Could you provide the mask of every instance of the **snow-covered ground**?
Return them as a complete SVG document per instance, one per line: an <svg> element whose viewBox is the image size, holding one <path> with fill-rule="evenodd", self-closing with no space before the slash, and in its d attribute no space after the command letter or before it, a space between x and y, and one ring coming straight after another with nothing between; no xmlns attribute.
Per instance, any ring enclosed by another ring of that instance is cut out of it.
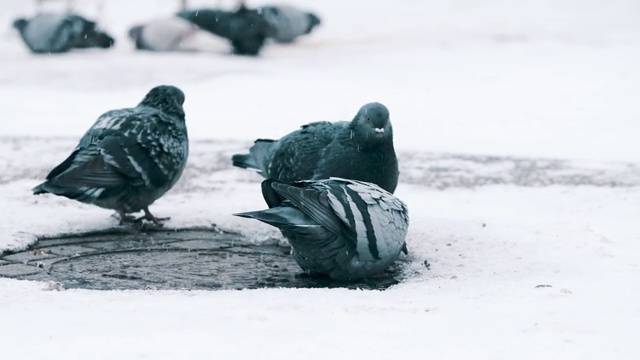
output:
<svg viewBox="0 0 640 360"><path fill-rule="evenodd" d="M398 147L437 151L626 160L640 160L636 139L639 111L635 104L640 93L639 4L636 0L596 1L573 0L503 1L494 0L408 1L363 0L359 1L291 1L316 11L325 22L315 33L293 46L272 45L257 59L209 54L155 54L135 52L125 33L130 25L165 16L177 8L177 0L106 0L102 12L94 0L74 2L89 15L96 15L119 42L111 51L91 51L54 57L31 57L10 28L1 44L0 99L30 99L26 101L3 101L0 117L14 119L3 124L3 135L81 135L88 122L105 109L132 104L151 87L163 82L181 86L187 94L186 108L192 136L203 138L239 138L250 140L260 136L280 136L304 121L350 119L362 103L378 100L390 107ZM4 0L0 24L9 24L11 18L32 12L33 1ZM190 1L195 5L206 1Z"/></svg>
<svg viewBox="0 0 640 360"><path fill-rule="evenodd" d="M0 35L0 118L4 119L0 136L0 249L22 249L38 236L116 226L108 211L49 196L33 197L28 190L70 152L79 136L104 110L135 105L149 88L160 83L176 84L185 91L187 119L193 143L189 167L177 187L151 207L159 215L173 217L168 227L214 224L241 231L258 242L279 236L275 230L257 222L232 217L229 213L263 208L256 174L229 167L225 159L258 137L279 137L306 121L350 119L364 102L381 101L390 108L403 173L397 195L408 203L411 214L409 279L385 292L332 289L287 289L239 291L44 291L46 284L0 279L0 341L2 358L154 358L380 359L384 358L577 359L636 359L640 354L640 150L638 145L640 78L640 3L632 0L452 1L290 1L318 12L324 25L293 46L270 45L258 59L218 54L155 54L134 52L125 35L129 25L169 14L177 8L177 0L123 0L74 2L88 15L93 15L119 39L115 49L36 57L29 54L11 29ZM34 10L32 1L3 0L0 25ZM529 157L516 161L502 156ZM575 160L532 160L542 158Z"/></svg>

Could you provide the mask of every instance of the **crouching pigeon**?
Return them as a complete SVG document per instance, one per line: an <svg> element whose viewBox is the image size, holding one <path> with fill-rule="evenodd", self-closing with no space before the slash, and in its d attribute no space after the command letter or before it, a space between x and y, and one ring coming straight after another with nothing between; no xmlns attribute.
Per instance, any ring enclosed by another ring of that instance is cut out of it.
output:
<svg viewBox="0 0 640 360"><path fill-rule="evenodd" d="M405 242L409 221L407 207L402 201L374 184L359 181L336 178L326 180L296 182L290 185L273 179L265 180L262 184L262 193L270 209L234 214L237 216L256 219L278 228L291 244L293 257L302 269L311 274L324 274L341 281L357 280L381 272L394 262L402 251L407 252Z"/></svg>
<svg viewBox="0 0 640 360"><path fill-rule="evenodd" d="M379 103L370 103L361 107L354 119L350 122L317 122L309 124L277 140L258 139L250 149L248 154L237 154L232 157L233 166L254 169L267 178L273 178L285 182L304 180L326 179L330 177L337 177L374 183L393 194L396 188L398 180L398 163L394 148L392 128L387 108Z"/></svg>
<svg viewBox="0 0 640 360"><path fill-rule="evenodd" d="M174 16L175 17L164 18L151 21L147 23L131 27L128 33L130 38L133 40L137 49L162 52L167 51L185 51L189 52L204 51L225 51L228 47L226 40L207 31L202 30L192 23L184 19Z"/></svg>
<svg viewBox="0 0 640 360"><path fill-rule="evenodd" d="M209 32L226 39L231 43L234 53L241 55L258 55L263 46L269 30L268 25L263 17L255 10L249 9L243 5L237 10L232 12L216 9L202 9L178 12L178 16L196 25L201 29Z"/></svg>
<svg viewBox="0 0 640 360"><path fill-rule="evenodd" d="M30 19L19 18L14 21L13 26L20 34L23 41L32 52L37 54L44 53L63 53L75 48L108 48L113 46L115 41L110 35L98 29L96 23L77 14L41 13Z"/></svg>
<svg viewBox="0 0 640 360"><path fill-rule="evenodd" d="M146 219L157 223L161 220L152 215L147 207L166 193L179 179L185 167L188 155L188 142L184 111L182 107L185 97L181 90L172 86L158 86L150 90L137 107L109 111L100 116L94 124L85 134L69 157L51 171L44 182L33 189L34 194L52 193L82 202L117 211L120 216L121 223L135 220L129 213L144 211L144 216L137 220Z"/></svg>
<svg viewBox="0 0 640 360"><path fill-rule="evenodd" d="M280 5L278 6L263 6L258 9L259 13L264 17L268 24L270 29L269 37L280 43L292 43L297 37L308 34L321 22L319 17L313 13L304 11L292 6Z"/></svg>

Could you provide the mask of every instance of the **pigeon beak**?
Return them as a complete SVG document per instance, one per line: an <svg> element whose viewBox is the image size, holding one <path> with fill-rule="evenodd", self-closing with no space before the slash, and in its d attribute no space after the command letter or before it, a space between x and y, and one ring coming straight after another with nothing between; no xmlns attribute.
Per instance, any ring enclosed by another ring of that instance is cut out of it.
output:
<svg viewBox="0 0 640 360"><path fill-rule="evenodd" d="M383 128L374 128L375 133L380 136L384 134L385 129Z"/></svg>

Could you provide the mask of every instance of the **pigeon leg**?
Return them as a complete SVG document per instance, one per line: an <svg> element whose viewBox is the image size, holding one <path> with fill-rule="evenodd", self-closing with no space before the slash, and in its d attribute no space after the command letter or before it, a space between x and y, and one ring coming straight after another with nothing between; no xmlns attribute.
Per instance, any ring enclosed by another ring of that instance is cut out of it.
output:
<svg viewBox="0 0 640 360"><path fill-rule="evenodd" d="M153 222L153 223L157 225L161 225L160 222L165 221L170 219L170 217L162 218L158 218L153 215L149 210L146 206L143 210L145 215L135 220L137 221L148 220Z"/></svg>
<svg viewBox="0 0 640 360"><path fill-rule="evenodd" d="M127 215L125 212L121 211L117 211L118 217L118 218L120 221L120 225L122 225L125 223L132 223L136 221L136 219L135 217L131 215ZM115 218L115 213L114 216Z"/></svg>

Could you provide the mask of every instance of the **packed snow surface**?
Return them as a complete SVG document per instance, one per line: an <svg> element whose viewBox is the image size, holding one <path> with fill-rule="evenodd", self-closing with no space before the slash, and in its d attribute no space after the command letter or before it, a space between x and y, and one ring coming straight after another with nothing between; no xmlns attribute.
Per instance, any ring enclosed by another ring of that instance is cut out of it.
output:
<svg viewBox="0 0 640 360"><path fill-rule="evenodd" d="M192 150L187 171L173 190L150 207L157 216L171 216L168 228L213 224L241 232L258 243L281 238L275 229L254 221L232 217L231 213L264 208L257 173L230 167L229 155L246 150L254 138L276 138L309 121L351 119L362 104L378 100L389 107L402 171L397 195L408 204L410 212L408 279L384 292L337 289L269 289L238 291L120 291L56 290L49 284L0 278L1 358L134 359L266 358L271 359L442 359L636 359L640 354L640 154L638 150L640 77L640 3L634 0L450 1L289 1L319 14L323 25L291 46L269 44L258 58L237 57L221 51L183 54L136 52L126 36L128 26L163 17L177 10L178 1L158 0L75 1L75 9L93 18L118 39L115 49L78 51L57 56L31 56L9 25L15 17L33 14L35 1L3 0L0 21L7 29L0 37L0 212L0 250L22 250L40 236L102 229L118 225L106 210L48 195L33 197L29 190L72 151L76 141L103 111L136 105L151 87L165 82L183 89ZM51 0L43 6L64 9L65 2ZM190 1L194 6L212 3L204 1Z"/></svg>

